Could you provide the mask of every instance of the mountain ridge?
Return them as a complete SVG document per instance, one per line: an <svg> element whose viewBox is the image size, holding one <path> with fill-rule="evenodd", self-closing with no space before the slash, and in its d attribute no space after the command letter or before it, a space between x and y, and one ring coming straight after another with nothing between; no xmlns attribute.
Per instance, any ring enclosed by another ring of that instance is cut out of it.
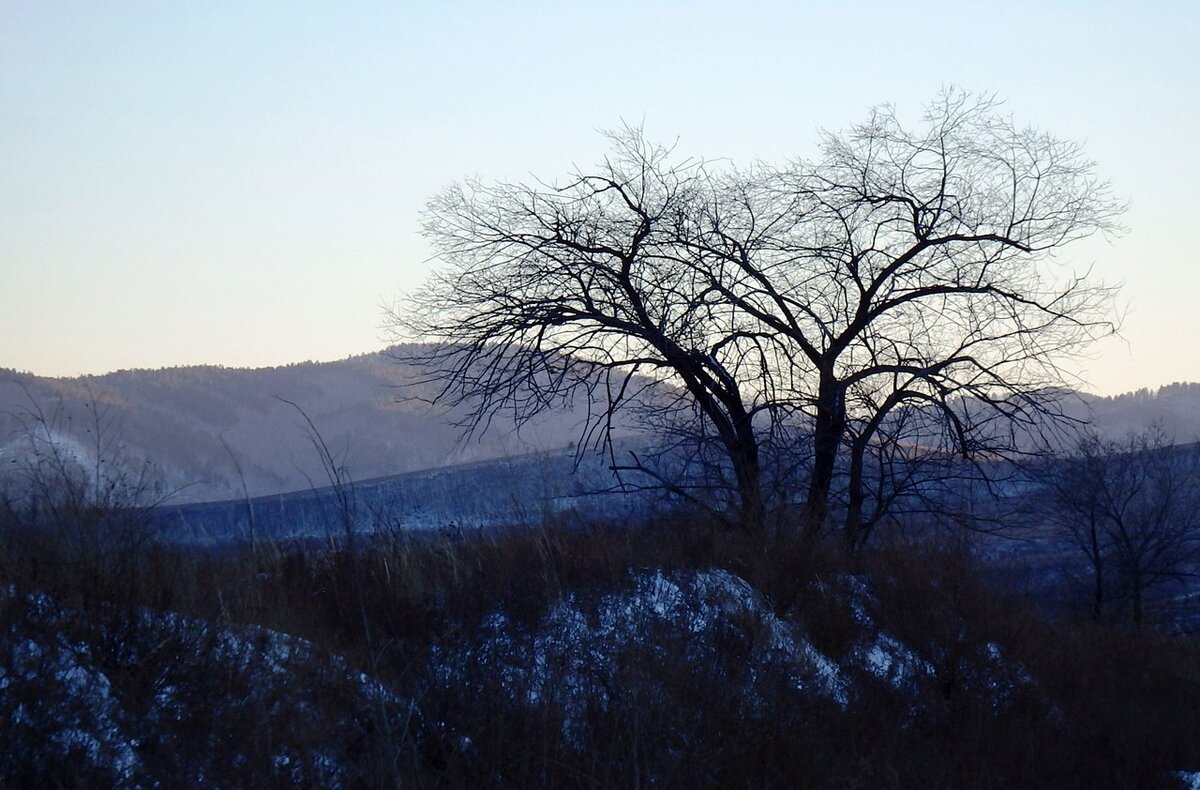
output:
<svg viewBox="0 0 1200 790"><path fill-rule="evenodd" d="M360 354L329 362L308 361L258 368L192 365L153 369L129 369L70 377L46 377L0 368L0 457L18 461L31 429L50 433L93 462L97 454L155 463L166 491L176 491L173 502L195 502L270 495L325 485L326 474L305 419L311 419L334 458L354 479L365 480L570 448L578 440L584 414L580 408L549 412L518 428L511 415L500 414L490 430L465 441L455 422L466 415L465 409L433 406L414 396L432 394L414 387L414 368L401 360L411 345ZM1152 390L1146 388L1115 396L1080 395L1072 416L1093 419L1102 432L1116 437L1157 420L1182 443L1200 437L1200 383L1176 383ZM634 436L633 427L624 425L622 435Z"/></svg>
<svg viewBox="0 0 1200 790"><path fill-rule="evenodd" d="M465 442L455 422L466 414L462 408L442 408L420 401L421 388L412 389L413 368L397 360L398 347L335 361L250 369L215 366L188 366L58 379L0 370L0 456L15 456L32 428L71 440L94 460L97 436L106 431L110 454L119 450L129 460L147 459L157 465L167 487L179 490L176 501L202 501L271 494L323 484L326 474L305 420L310 418L334 457L355 478L366 479L569 447L578 436L582 413L571 409L547 414L519 427L503 414L491 431Z"/></svg>

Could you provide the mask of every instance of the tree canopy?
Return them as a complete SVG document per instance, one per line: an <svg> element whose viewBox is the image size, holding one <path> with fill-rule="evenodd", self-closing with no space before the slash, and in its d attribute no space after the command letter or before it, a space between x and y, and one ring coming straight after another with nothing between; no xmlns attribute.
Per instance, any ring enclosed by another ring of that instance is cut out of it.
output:
<svg viewBox="0 0 1200 790"><path fill-rule="evenodd" d="M1048 388L1064 383L1063 360L1111 329L1111 289L1051 261L1054 253L1077 239L1118 230L1119 205L1079 145L1012 122L992 99L948 91L928 107L919 129L908 130L890 107L875 108L864 123L823 135L817 158L738 167L683 157L627 126L608 135L611 151L596 167L551 183L456 182L428 204L424 226L440 263L429 282L391 317L399 331L431 342L421 357L444 398L473 403L471 429L483 428L501 408L525 419L565 398L582 397L593 407L585 436L594 445L606 445L615 413L632 408L709 461L709 485L729 491L727 509L745 527L761 526L782 481L803 467L803 521L812 532L828 522L838 468L846 466L845 526L858 530L866 482L862 462L870 447L897 440L897 415L915 410L925 416L910 443L969 456L1015 450L1013 426L1054 412ZM688 484L636 456L629 465L686 494Z"/></svg>

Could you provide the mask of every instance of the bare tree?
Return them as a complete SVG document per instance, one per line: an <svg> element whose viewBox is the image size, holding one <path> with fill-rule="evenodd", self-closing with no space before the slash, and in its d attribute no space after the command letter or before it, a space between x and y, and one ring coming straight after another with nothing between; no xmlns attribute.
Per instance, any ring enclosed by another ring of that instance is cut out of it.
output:
<svg viewBox="0 0 1200 790"><path fill-rule="evenodd" d="M440 386L436 400L468 399L473 407L466 430L483 429L503 409L519 424L565 398L582 397L590 406L583 446L604 446L610 450L614 415L623 407L650 404L660 423L696 425L700 447L717 443L729 465L739 523L752 529L763 525L762 454L763 429L781 422L767 416L779 406L780 338L743 314L707 282L703 248L696 243L713 211L723 211L722 182L697 161L672 161L670 150L645 143L639 131L627 128L611 135L614 151L595 172L576 174L563 185L456 184L430 203L425 229L446 264L394 319L395 326L434 344L415 355ZM654 470L635 457L633 465L652 474ZM687 490L664 480L681 494Z"/></svg>
<svg viewBox="0 0 1200 790"><path fill-rule="evenodd" d="M1106 440L1093 433L1085 433L1073 453L1051 465L1046 481L1056 523L1069 536L1088 560L1093 582L1093 616L1100 617L1108 601L1118 595L1127 602L1133 623L1140 628L1144 621L1147 602L1152 592L1193 575L1200 551L1200 445L1179 446L1156 424L1119 440Z"/></svg>
<svg viewBox="0 0 1200 790"><path fill-rule="evenodd" d="M1102 616L1106 602L1106 586L1112 548L1105 516L1105 490L1110 473L1110 445L1097 432L1085 430L1070 454L1048 460L1042 478L1043 489L1048 499L1050 517L1057 530L1068 537L1086 560L1091 578L1092 617L1097 620Z"/></svg>
<svg viewBox="0 0 1200 790"><path fill-rule="evenodd" d="M937 414L948 449L966 455L1014 450L1014 423L1037 424L1055 409L1047 387L1062 383L1061 359L1107 330L1109 289L1049 265L1050 254L1074 240L1113 229L1120 210L1077 145L1012 124L991 101L948 92L929 108L921 131L909 132L887 107L844 134L826 134L820 158L779 167L723 168L673 158L670 150L647 144L635 128L613 134L614 153L594 171L576 174L563 184L456 184L429 204L425 229L444 265L392 320L404 334L434 342L419 360L430 366L442 399L474 399L470 429L482 428L501 409L510 409L518 422L570 395L583 395L594 408L587 438L606 444L615 413L646 396L717 446L731 477L741 524L756 525L764 517L764 442L784 447L802 432L811 437L804 521L811 535L826 523L840 459L846 446L868 447L889 415L911 407Z"/></svg>
<svg viewBox="0 0 1200 790"><path fill-rule="evenodd" d="M1120 210L1078 146L1032 129L1022 129L997 112L995 101L948 92L930 107L921 130L907 131L889 107L874 111L869 121L842 135L827 135L821 160L791 165L772 181L796 197L804 219L795 223L790 282L785 291L793 320L773 324L799 346L814 374L806 387L814 434L814 460L807 500L809 529L823 524L839 449L849 427L868 437L880 414L916 405L939 413L952 449L966 456L1012 452L1018 447L1017 428L1038 426L1059 413L1051 393L1064 379L1061 360L1112 327L1107 320L1111 290L1069 272L1055 272L1046 259L1063 245L1098 232L1113 231Z"/></svg>

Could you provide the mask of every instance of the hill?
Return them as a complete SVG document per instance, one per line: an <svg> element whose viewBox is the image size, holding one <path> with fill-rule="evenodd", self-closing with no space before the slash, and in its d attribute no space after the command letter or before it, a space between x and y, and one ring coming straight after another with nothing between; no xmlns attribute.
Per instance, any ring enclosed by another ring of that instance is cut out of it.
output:
<svg viewBox="0 0 1200 790"><path fill-rule="evenodd" d="M569 449L578 438L583 412L564 408L516 429L510 417L497 419L487 433L464 442L454 422L464 411L433 407L410 396L430 393L411 386L415 370L397 359L398 348L337 361L252 369L199 366L152 370L125 370L98 376L50 378L0 369L0 459L16 460L25 449L39 409L55 439L82 461L95 460L98 435L106 455L137 464L144 459L153 463L162 486L176 503L237 499L305 490L328 482L303 416L288 401L304 409L337 459L354 479L362 480ZM1200 384L1175 384L1153 391L1145 389L1115 397L1081 396L1072 412L1114 437L1157 420L1181 442L1200 438ZM636 432L628 425L620 433L629 438Z"/></svg>
<svg viewBox="0 0 1200 790"><path fill-rule="evenodd" d="M244 369L204 366L120 371L98 376L49 378L0 369L0 457L14 460L27 450L29 431L37 426L39 410L55 440L83 461L95 460L98 435L105 455L136 463L152 461L166 491L175 491L172 502L195 502L267 495L325 485L326 478L305 419L289 401L305 411L336 458L353 478L359 480L567 448L577 439L583 412L564 409L516 429L512 421L498 418L485 435L464 442L454 422L463 412L434 407L410 397L423 392L410 386L416 371L396 359L393 350L324 363L308 362L272 368Z"/></svg>

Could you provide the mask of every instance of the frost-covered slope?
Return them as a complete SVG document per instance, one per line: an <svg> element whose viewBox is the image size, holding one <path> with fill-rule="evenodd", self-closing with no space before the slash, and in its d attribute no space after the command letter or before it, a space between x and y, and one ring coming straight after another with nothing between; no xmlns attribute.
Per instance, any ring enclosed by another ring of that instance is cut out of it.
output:
<svg viewBox="0 0 1200 790"><path fill-rule="evenodd" d="M562 589L533 580L530 589L480 609L437 608L436 622L409 621L411 629L377 633L381 661L351 660L279 631L146 609L70 608L39 592L0 591L0 786L372 786L399 778L403 786L622 786L717 786L769 784L795 786L931 786L947 776L948 786L973 786L978 775L992 778L982 786L1095 787L1108 769L1121 770L1119 786L1196 786L1190 749L1134 764L1094 745L1094 735L1074 733L1095 723L1079 716L1073 675L1065 686L1042 662L1028 669L990 628L939 606L934 617L904 610L913 602L863 575L836 574L809 582L795 606L769 600L743 577L721 568L660 570L634 568ZM333 633L338 645L358 627L351 610ZM1077 762L1061 766L1053 759L1064 754ZM1088 781L1071 781L1083 769Z"/></svg>
<svg viewBox="0 0 1200 790"><path fill-rule="evenodd" d="M336 786L355 775L355 760L361 760L364 730L383 708L406 720L409 709L381 686L304 640L257 627L232 628L151 610L106 613L65 608L41 593L18 594L12 589L0 596L2 619L8 626L0 645L0 784L7 786L87 786L136 787L253 784L269 781L316 786Z"/></svg>
<svg viewBox="0 0 1200 790"><path fill-rule="evenodd" d="M799 620L781 618L749 583L726 570L632 573L622 588L599 596L569 593L529 622L499 608L453 640L428 645L423 698L406 698L307 641L258 626L230 627L145 608L123 613L65 608L44 594L7 591L0 597L0 614L8 629L0 645L0 780L37 782L56 777L87 783L136 786L270 781L325 786L352 784L381 736L399 748L452 750L468 761L482 733L438 701L461 694L553 721L567 748L585 753L593 746L593 726L607 716L619 716L631 693L649 710L683 704L692 680L726 696L743 720L774 716L784 692L813 710L825 705L841 711L857 704L865 681L875 679L919 713L924 687L936 681L934 664L873 624L867 611L871 598L860 581L840 586L860 620L858 637L843 655L827 655L813 645ZM1004 658L999 645L962 658L958 673L987 684L999 710L1017 687L1034 681Z"/></svg>

